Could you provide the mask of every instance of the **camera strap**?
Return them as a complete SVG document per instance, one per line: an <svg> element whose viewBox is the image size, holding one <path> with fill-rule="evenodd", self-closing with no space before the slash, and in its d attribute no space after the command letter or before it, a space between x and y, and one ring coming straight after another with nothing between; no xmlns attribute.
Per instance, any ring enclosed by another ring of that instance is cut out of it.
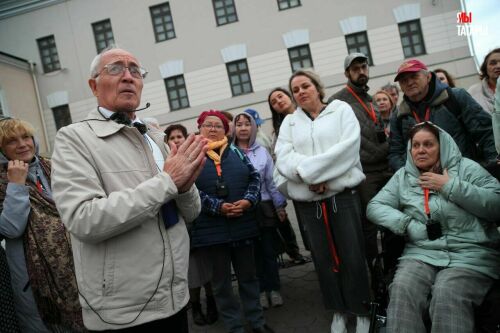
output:
<svg viewBox="0 0 500 333"><path fill-rule="evenodd" d="M368 104L370 104L370 108L365 104L352 88L348 86L346 86L347 90L353 95L365 110L374 123L377 124L377 119L375 111L371 102Z"/></svg>

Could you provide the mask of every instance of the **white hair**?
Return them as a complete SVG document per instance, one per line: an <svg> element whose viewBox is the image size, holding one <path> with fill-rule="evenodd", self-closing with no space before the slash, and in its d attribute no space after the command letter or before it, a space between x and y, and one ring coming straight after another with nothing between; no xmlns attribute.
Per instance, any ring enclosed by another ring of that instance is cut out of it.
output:
<svg viewBox="0 0 500 333"><path fill-rule="evenodd" d="M159 130L161 129L161 126L159 122L156 118L152 117L145 117L147 118L142 118L142 121L149 127L153 127Z"/></svg>
<svg viewBox="0 0 500 333"><path fill-rule="evenodd" d="M96 78L98 74L98 69L100 65L101 59L103 54L113 49L118 49L119 47L115 44L110 44L98 54L95 56L91 63L90 68L90 77L92 78Z"/></svg>

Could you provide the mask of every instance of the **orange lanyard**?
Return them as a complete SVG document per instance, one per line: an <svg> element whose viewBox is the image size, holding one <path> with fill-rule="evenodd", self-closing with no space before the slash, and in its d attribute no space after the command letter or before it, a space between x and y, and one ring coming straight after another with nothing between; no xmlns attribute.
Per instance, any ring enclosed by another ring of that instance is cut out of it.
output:
<svg viewBox="0 0 500 333"><path fill-rule="evenodd" d="M430 220L430 216L429 199L429 189L425 188L424 189L424 209L427 216Z"/></svg>
<svg viewBox="0 0 500 333"><path fill-rule="evenodd" d="M376 114L374 110L373 105L374 104L370 103L370 110L368 107L361 99L352 89L351 87L347 86L346 87L348 90L358 101L368 114L375 124L377 124L377 119Z"/></svg>
<svg viewBox="0 0 500 333"><path fill-rule="evenodd" d="M214 162L217 174L219 178L221 177L222 173L221 165Z"/></svg>
<svg viewBox="0 0 500 333"><path fill-rule="evenodd" d="M426 108L425 117L425 121L429 121L430 117L430 107L428 107ZM417 121L417 123L421 123L423 121L421 121L419 116L412 110L412 112L414 116Z"/></svg>

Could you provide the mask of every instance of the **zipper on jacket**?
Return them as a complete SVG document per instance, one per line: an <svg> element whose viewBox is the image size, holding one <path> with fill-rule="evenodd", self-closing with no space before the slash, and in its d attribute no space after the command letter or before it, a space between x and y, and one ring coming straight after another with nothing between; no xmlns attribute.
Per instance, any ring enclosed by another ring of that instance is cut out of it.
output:
<svg viewBox="0 0 500 333"><path fill-rule="evenodd" d="M316 154L315 149L315 143L313 134L314 130L314 123L315 122L311 121L311 128L310 133L312 144L312 150L313 156Z"/></svg>
<svg viewBox="0 0 500 333"><path fill-rule="evenodd" d="M106 288L106 267L107 257L108 247L106 243L105 245L103 262L102 279L102 296L106 296L107 295Z"/></svg>
<svg viewBox="0 0 500 333"><path fill-rule="evenodd" d="M172 274L170 286L170 291L171 295L172 305L173 310L175 310L175 304L173 287L175 275L175 267L173 257L174 257L173 254L171 245L170 238L166 229L165 230L166 238L168 245L169 252L171 257Z"/></svg>

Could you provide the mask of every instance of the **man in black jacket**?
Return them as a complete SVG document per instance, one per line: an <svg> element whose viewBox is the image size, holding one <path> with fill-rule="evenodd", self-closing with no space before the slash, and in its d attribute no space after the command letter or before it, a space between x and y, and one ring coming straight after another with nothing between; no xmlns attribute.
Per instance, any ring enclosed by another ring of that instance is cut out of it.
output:
<svg viewBox="0 0 500 333"><path fill-rule="evenodd" d="M430 121L444 130L452 136L457 144L463 156L478 161L491 161L497 158L494 143L491 116L462 88L450 88L440 82L432 72L419 60L414 59L405 61L399 68L394 81L398 81L404 94L402 102L397 113L391 116L390 133L389 162L393 170L397 170L406 163L407 141L408 132L415 124L425 121Z"/></svg>
<svg viewBox="0 0 500 333"><path fill-rule="evenodd" d="M368 59L363 53L352 53L347 56L344 61L345 75L348 80L345 87L330 97L328 103L335 99L344 101L351 106L360 124L361 135L360 158L363 170L366 176L366 180L360 184L359 189L360 196L363 209L363 228L365 239L365 249L370 271L377 254L377 227L368 220L364 215L366 211L366 207L368 203L386 183L392 175L389 169L387 158L388 152L388 145L384 131L383 123L376 107L372 102L372 98L368 93L369 88L367 84L369 80L369 74Z"/></svg>

